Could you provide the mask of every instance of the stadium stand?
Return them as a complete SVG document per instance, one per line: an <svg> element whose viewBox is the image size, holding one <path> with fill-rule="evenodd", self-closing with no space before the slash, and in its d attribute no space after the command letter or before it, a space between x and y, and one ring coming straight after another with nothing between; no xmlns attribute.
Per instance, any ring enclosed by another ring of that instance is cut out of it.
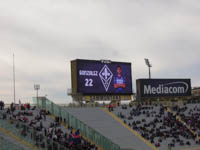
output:
<svg viewBox="0 0 200 150"><path fill-rule="evenodd" d="M103 150L159 150L184 150L199 149L200 145L200 125L199 127L200 120L199 116L200 112L200 104L197 103L172 105L171 107L161 104L142 104L114 106L110 105L106 108L99 107L91 108L78 108L60 107L47 99L44 101L39 101L39 108L28 105L14 106L13 104L8 108L0 109L0 144L5 143L11 143L9 144L4 144L0 148L0 150L9 150L13 147L17 150L35 150L39 149L44 150Z"/></svg>
<svg viewBox="0 0 200 150"><path fill-rule="evenodd" d="M8 131L8 130L28 143L30 149L37 149L60 150L93 150L97 149L95 146L82 138L79 133L80 131L75 129L75 133L72 127L67 128L62 125L61 124L61 118L57 117L53 120L49 113L44 110L35 108L31 109L26 109L22 106L16 110L14 108L12 103L11 107L0 112L1 116L0 123L3 128Z"/></svg>
<svg viewBox="0 0 200 150"><path fill-rule="evenodd" d="M113 143L117 143L121 149L137 150L146 149L158 149L162 150L173 149L177 150L188 149L199 149L199 142L191 131L181 121L176 118L178 117L169 111L168 107L161 105L154 104L148 105L122 106L115 108L112 107L108 109L111 111L113 110L112 114L118 118L124 124L115 123L116 119L113 117L111 117L105 113L102 108L65 108L57 106L58 105L52 107L53 103L47 100L45 104L41 102L41 107L43 104L43 108L50 109L55 115L60 116L65 116L66 120L69 124L75 128L80 128L84 134L85 130L81 129L82 124L83 124L90 128L90 133L86 136L92 139L96 144L100 140L94 139L96 132L112 140L111 144ZM122 119L119 115L121 111L126 111L125 118ZM124 129L127 129L127 126L132 129L127 132ZM132 121L133 125L128 123L128 121ZM133 138L128 136L131 132ZM112 147L106 149L118 149ZM121 127L125 127L122 129Z"/></svg>
<svg viewBox="0 0 200 150"><path fill-rule="evenodd" d="M106 137L109 137L107 138L112 139L113 142L118 144L122 150L123 149L135 150L139 149L146 150L151 150L151 148L142 141L136 136L129 131L128 129L123 126L113 118L106 113L102 108L68 108L65 110L74 116L75 116L80 120L86 124L90 125L90 127L94 129Z"/></svg>
<svg viewBox="0 0 200 150"><path fill-rule="evenodd" d="M75 129L79 129L82 137L86 138L88 140L92 143L94 144L95 143L98 147L98 149L111 150L120 150L120 146L114 143L109 139L91 127L87 124L78 119L74 116L66 111L66 108L59 106L55 104L47 99L44 101L40 99L38 103L40 108L41 108L45 109L53 114L53 115L61 117L68 125L69 126ZM36 99L33 99L34 103L37 104Z"/></svg>
<svg viewBox="0 0 200 150"><path fill-rule="evenodd" d="M14 141L11 142L4 137L6 136L1 134L0 137L0 150L25 150L25 149L21 147L16 144L14 144Z"/></svg>
<svg viewBox="0 0 200 150"><path fill-rule="evenodd" d="M186 127L184 123L177 119L177 115L170 112L166 106L160 105L154 104L156 105L141 105L131 106L123 105L119 107L115 108L114 107L113 113L117 116L126 124L139 133L140 135L153 144L159 149L163 150L172 149L180 150L190 148L198 148L200 144L200 142L192 132ZM180 108L182 109L181 110L185 110L185 108ZM180 110L180 109L176 109L176 110Z"/></svg>
<svg viewBox="0 0 200 150"><path fill-rule="evenodd" d="M200 138L200 116L199 118L200 112L200 104L198 103L191 104L187 104L185 103L184 105L180 106L176 105L171 108L171 110L185 125L186 126L191 130L198 141Z"/></svg>

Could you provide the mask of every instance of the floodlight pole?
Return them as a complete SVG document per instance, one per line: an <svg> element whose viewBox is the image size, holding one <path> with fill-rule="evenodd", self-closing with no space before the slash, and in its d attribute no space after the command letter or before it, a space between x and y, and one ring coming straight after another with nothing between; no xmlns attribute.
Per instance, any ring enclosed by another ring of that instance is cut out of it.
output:
<svg viewBox="0 0 200 150"><path fill-rule="evenodd" d="M149 69L149 79L151 79L151 69L152 65L150 64L149 59L146 58L144 59L146 64Z"/></svg>
<svg viewBox="0 0 200 150"><path fill-rule="evenodd" d="M36 89L37 102L37 107L39 107L38 100L38 90L40 89L40 85L39 84L35 84L34 87L35 91Z"/></svg>
<svg viewBox="0 0 200 150"><path fill-rule="evenodd" d="M149 79L151 79L151 67L149 65Z"/></svg>
<svg viewBox="0 0 200 150"><path fill-rule="evenodd" d="M15 92L15 57L13 53L13 88L14 92L13 90L14 94L14 103L15 105L16 101L15 95L16 97Z"/></svg>
<svg viewBox="0 0 200 150"><path fill-rule="evenodd" d="M38 103L38 89L36 90L37 92L37 106L39 106Z"/></svg>

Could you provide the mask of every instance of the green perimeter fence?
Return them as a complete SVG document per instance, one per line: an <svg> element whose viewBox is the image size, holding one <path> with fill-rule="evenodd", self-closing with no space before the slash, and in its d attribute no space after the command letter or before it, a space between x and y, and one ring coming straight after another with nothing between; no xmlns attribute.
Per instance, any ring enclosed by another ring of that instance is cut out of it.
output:
<svg viewBox="0 0 200 150"><path fill-rule="evenodd" d="M38 107L46 110L50 112L54 115L60 117L62 117L63 121L65 119L67 124L75 129L79 129L82 135L88 138L99 146L105 150L120 150L120 146L114 143L109 139L104 136L92 128L87 125L83 122L79 120L75 117L66 111L66 108L64 108L55 104L49 100L45 97L39 97L38 100ZM37 105L37 99L35 96L33 99L34 104Z"/></svg>

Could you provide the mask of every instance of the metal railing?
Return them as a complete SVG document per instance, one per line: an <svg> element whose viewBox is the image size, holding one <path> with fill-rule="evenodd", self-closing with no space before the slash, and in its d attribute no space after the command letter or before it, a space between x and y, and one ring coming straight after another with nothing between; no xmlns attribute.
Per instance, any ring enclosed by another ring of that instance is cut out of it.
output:
<svg viewBox="0 0 200 150"><path fill-rule="evenodd" d="M55 104L49 100L47 99L39 99L39 107L48 111L52 114L58 117L62 117L62 120L66 119L65 120L65 122L71 127L75 129L79 129L82 135L86 137L96 144L100 147L104 149L105 150L120 150L120 146L114 143L109 139L98 132L92 128L69 113L64 109L67 109ZM33 97L34 104L36 101L36 97L35 99Z"/></svg>

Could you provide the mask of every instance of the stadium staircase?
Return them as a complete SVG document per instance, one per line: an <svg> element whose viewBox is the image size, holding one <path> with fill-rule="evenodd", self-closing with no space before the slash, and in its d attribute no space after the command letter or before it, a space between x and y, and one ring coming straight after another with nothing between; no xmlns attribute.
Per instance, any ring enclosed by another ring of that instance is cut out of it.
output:
<svg viewBox="0 0 200 150"><path fill-rule="evenodd" d="M145 142L147 141L143 141L139 135L134 133L130 131L127 126L125 126L118 121L114 117L114 116L109 115L109 112L102 108L66 108L65 110L94 129L100 133L104 136L110 139L112 139L113 142L118 144L122 150L148 150L157 149L154 147L152 147Z"/></svg>

